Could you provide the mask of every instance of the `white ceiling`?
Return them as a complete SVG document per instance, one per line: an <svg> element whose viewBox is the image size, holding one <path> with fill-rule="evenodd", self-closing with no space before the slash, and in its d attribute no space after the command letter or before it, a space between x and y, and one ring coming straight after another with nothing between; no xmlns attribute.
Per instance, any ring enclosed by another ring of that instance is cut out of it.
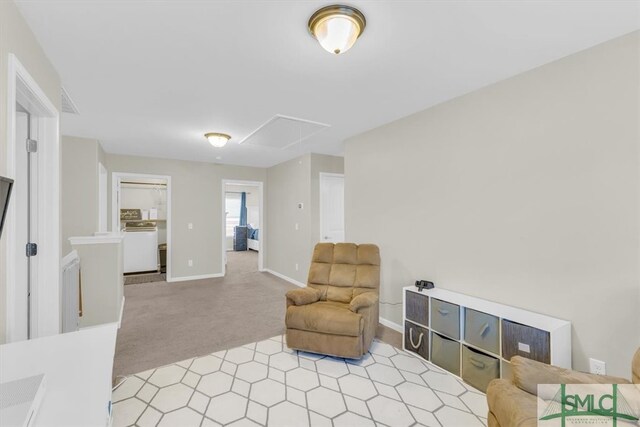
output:
<svg viewBox="0 0 640 427"><path fill-rule="evenodd" d="M267 167L309 151L340 155L346 138L540 65L640 28L639 2L635 1L348 1L367 16L367 28L355 47L343 55L333 56L323 50L307 33L306 22L314 11L332 1L17 1L18 6L62 77L62 83L80 110L80 115L63 115L62 133L99 139L107 152ZM332 125L292 149L284 150L237 144L277 113ZM213 149L202 136L208 131L229 133L234 137L224 149Z"/></svg>

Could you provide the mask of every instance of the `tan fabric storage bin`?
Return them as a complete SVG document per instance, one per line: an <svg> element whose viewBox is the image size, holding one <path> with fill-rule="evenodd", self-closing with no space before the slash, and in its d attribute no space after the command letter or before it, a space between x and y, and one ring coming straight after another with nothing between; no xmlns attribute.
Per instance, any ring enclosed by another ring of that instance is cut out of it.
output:
<svg viewBox="0 0 640 427"><path fill-rule="evenodd" d="M502 355L505 360L510 360L512 357L517 355L544 363L550 364L551 355L550 354L550 333L545 331L518 323L503 319L502 322Z"/></svg>
<svg viewBox="0 0 640 427"><path fill-rule="evenodd" d="M488 385L492 380L500 377L500 361L496 358L484 354L474 350L464 345L462 351L462 379L474 387L485 393Z"/></svg>
<svg viewBox="0 0 640 427"><path fill-rule="evenodd" d="M432 338L431 343L431 362L452 373L460 377L460 346L459 342L450 339L433 332L431 334Z"/></svg>
<svg viewBox="0 0 640 427"><path fill-rule="evenodd" d="M416 292L406 291L406 318L411 321L425 326L429 326L428 320L429 318L429 306L428 302L429 298L425 295Z"/></svg>
<svg viewBox="0 0 640 427"><path fill-rule="evenodd" d="M420 326L407 321L405 321L405 332L404 341L405 349L418 354L428 361L429 351L429 339L428 330Z"/></svg>
<svg viewBox="0 0 640 427"><path fill-rule="evenodd" d="M432 297L431 304L431 328L435 331L454 339L459 340L460 338L460 307L457 305L449 303L433 298Z"/></svg>
<svg viewBox="0 0 640 427"><path fill-rule="evenodd" d="M490 352L497 355L500 355L499 319L495 316L471 309L465 307L465 318L464 339L467 343Z"/></svg>

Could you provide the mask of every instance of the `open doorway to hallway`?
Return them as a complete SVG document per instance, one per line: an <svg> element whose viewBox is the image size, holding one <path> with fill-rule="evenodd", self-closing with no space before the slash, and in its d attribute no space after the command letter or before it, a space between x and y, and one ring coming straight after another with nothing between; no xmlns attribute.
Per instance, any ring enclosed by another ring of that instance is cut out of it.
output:
<svg viewBox="0 0 640 427"><path fill-rule="evenodd" d="M236 275L254 272L262 270L262 262L263 256L262 249L263 231L262 226L263 222L262 183L258 182L223 180L223 205L224 209L223 220L223 259L225 275Z"/></svg>

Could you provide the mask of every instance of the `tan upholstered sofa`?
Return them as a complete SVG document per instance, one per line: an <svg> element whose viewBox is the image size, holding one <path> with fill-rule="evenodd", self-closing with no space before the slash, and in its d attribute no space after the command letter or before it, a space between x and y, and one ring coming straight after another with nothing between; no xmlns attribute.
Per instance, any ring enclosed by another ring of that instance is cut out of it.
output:
<svg viewBox="0 0 640 427"><path fill-rule="evenodd" d="M589 374L560 368L548 365L518 356L511 358L512 370L512 380L502 379L493 380L489 385L487 391L487 398L489 410L488 419L488 427L534 427L538 426L537 417L537 384L630 384L628 380L622 378ZM640 385L640 347L636 352L632 362L632 382Z"/></svg>
<svg viewBox="0 0 640 427"><path fill-rule="evenodd" d="M286 334L287 344L290 348L323 354L349 358L360 358L367 352L375 334L379 318L378 298L380 278L380 259L378 247L370 244L334 243L320 243L315 246L307 283L307 287L289 291L286 295Z"/></svg>

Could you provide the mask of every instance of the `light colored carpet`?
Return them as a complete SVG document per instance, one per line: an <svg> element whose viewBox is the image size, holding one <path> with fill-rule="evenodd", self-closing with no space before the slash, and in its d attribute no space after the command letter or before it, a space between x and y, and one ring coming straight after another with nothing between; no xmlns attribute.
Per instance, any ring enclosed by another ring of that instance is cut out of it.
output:
<svg viewBox="0 0 640 427"><path fill-rule="evenodd" d="M484 395L450 374L412 354L375 340L369 353L359 360L348 360L289 350L281 335L269 339L140 373L130 377L113 391L113 427L122 427L135 425L169 427L242 426L305 427L403 426L482 427L487 425L487 403Z"/></svg>
<svg viewBox="0 0 640 427"><path fill-rule="evenodd" d="M118 333L113 376L127 375L197 356L261 340L284 333L285 292L297 287L268 273L257 272L257 253L252 251L242 252L228 252L227 276L223 278L171 283L161 282L130 285L125 287L125 306L122 325Z"/></svg>

